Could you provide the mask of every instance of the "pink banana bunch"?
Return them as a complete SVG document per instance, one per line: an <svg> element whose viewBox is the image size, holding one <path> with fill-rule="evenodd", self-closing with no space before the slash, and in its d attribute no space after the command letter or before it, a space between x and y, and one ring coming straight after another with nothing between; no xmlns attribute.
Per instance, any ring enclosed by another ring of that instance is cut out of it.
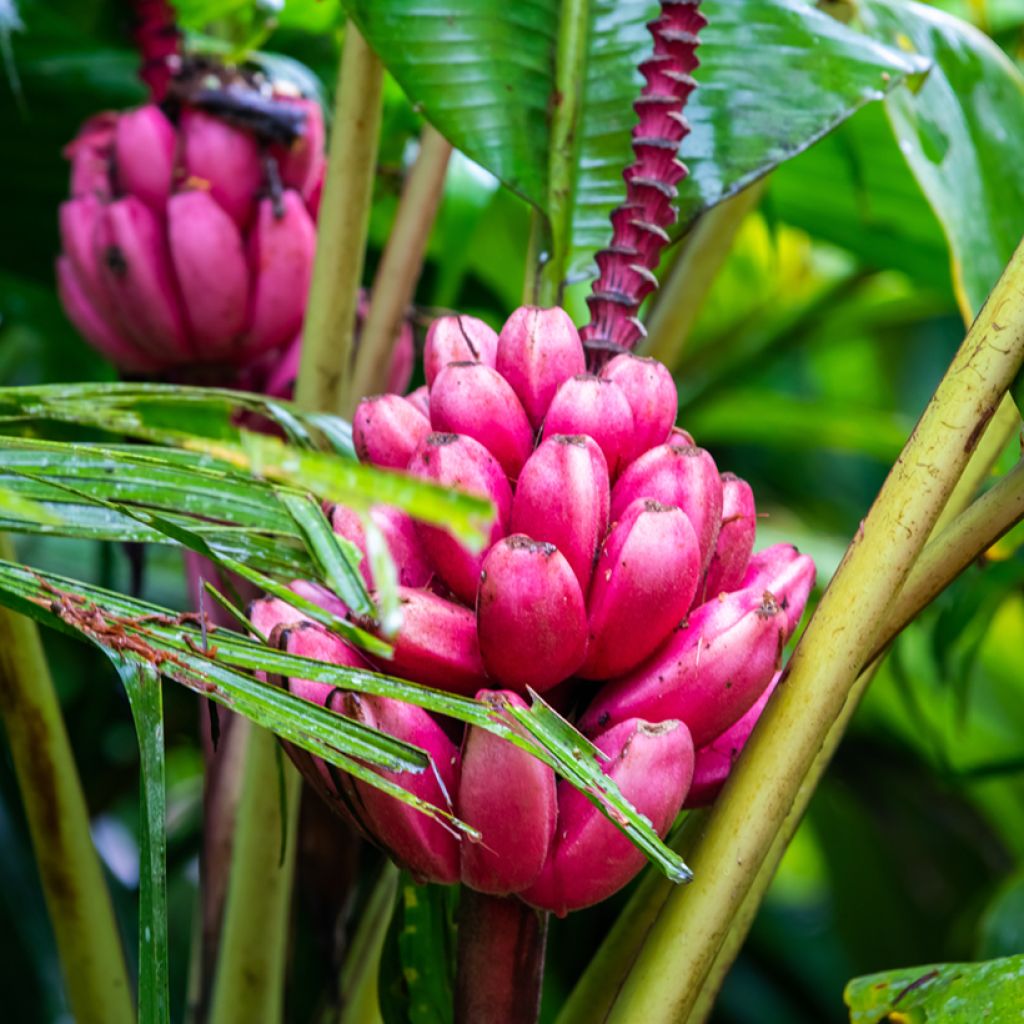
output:
<svg viewBox="0 0 1024 1024"><path fill-rule="evenodd" d="M403 618L390 661L357 652L272 598L252 610L256 626L280 648L367 667L502 706L519 705L529 691L540 693L571 719L607 758L602 768L663 836L682 807L711 799L731 767L779 671L784 644L796 628L814 580L814 563L786 544L753 554L756 514L752 490L742 479L719 472L711 456L675 425L679 402L673 378L661 363L622 352L590 375L579 333L562 310L523 307L515 311L498 334L473 317L444 317L432 323L424 351L425 387L407 397L388 394L364 399L353 418L353 439L361 460L485 497L495 507L494 521L483 550L470 550L446 530L414 521L395 509L377 508L370 516L398 566ZM323 796L420 878L465 883L488 894L516 894L531 904L560 914L601 901L631 880L644 858L594 805L545 765L506 740L474 727L462 732L412 705L289 679L292 690L416 744L432 754L438 771L396 779L419 796L448 807L483 836L471 844L395 799L300 755L297 759ZM340 505L329 510L335 530L366 551L363 520ZM333 593L313 598L343 614Z"/></svg>
<svg viewBox="0 0 1024 1024"><path fill-rule="evenodd" d="M170 82L167 100L118 113L101 113L88 121L64 151L71 164L70 198L60 206L61 254L57 262L58 291L69 319L94 347L126 373L160 374L201 364L239 367L280 352L297 337L302 323L315 248L315 220L324 167L324 124L317 101L283 93L254 78L189 65Z"/></svg>

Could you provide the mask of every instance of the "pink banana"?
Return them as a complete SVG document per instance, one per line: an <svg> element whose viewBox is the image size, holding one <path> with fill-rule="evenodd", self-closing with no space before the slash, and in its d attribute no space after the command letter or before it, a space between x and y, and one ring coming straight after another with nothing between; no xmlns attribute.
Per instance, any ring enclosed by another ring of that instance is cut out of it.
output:
<svg viewBox="0 0 1024 1024"><path fill-rule="evenodd" d="M402 609L402 624L397 637L392 638L393 660L379 659L381 671L406 678L447 691L471 695L487 683L479 649L475 616L469 609L427 591L400 587L399 592ZM364 623L372 629L373 623Z"/></svg>
<svg viewBox="0 0 1024 1024"><path fill-rule="evenodd" d="M118 116L114 137L114 164L120 192L136 195L161 218L173 184L176 143L176 134L174 128L159 107L154 104L149 104Z"/></svg>
<svg viewBox="0 0 1024 1024"><path fill-rule="evenodd" d="M495 369L477 362L450 362L438 372L430 391L430 421L435 431L463 434L481 443L498 461L509 480L514 482L533 447L533 431L525 412L511 387Z"/></svg>
<svg viewBox="0 0 1024 1024"><path fill-rule="evenodd" d="M474 554L443 528L418 523L417 527L422 544L439 576L457 598L470 605L475 601L482 563L487 549L506 533L512 501L511 488L499 464L483 445L469 437L456 434L431 433L420 443L409 462L409 472L414 475L488 499L494 504L496 514L485 549Z"/></svg>
<svg viewBox="0 0 1024 1024"><path fill-rule="evenodd" d="M249 274L242 237L234 221L208 193L200 191L176 193L167 204L167 227L170 252L192 341L204 358L226 358L232 354L246 323L249 294Z"/></svg>
<svg viewBox="0 0 1024 1024"><path fill-rule="evenodd" d="M722 595L693 610L686 625L636 670L603 686L580 721L579 729L589 736L625 719L639 717L655 722L676 719L685 722L698 749L726 730L752 706L780 665L785 617L772 597L752 589Z"/></svg>
<svg viewBox="0 0 1024 1024"><path fill-rule="evenodd" d="M322 178L325 163L324 158L325 130L321 106L316 100L300 97L278 97L278 102L300 108L305 114L303 131L289 147L275 146L272 151L278 162L282 182L285 186L297 190L307 202Z"/></svg>
<svg viewBox="0 0 1024 1024"><path fill-rule="evenodd" d="M463 841L461 851L461 874L463 882L481 892L504 895L521 891L533 883L544 865L554 833L558 813L555 776L551 768L510 742L478 727L468 727L463 742L457 808L458 817L481 832L482 841L478 843ZM505 702L526 708L523 699L513 692L482 690L475 695L477 700Z"/></svg>
<svg viewBox="0 0 1024 1024"><path fill-rule="evenodd" d="M89 196L109 202L114 192L111 171L113 145L118 115L114 112L103 112L92 117L82 126L74 139L63 148L63 156L71 162L70 193L73 198Z"/></svg>
<svg viewBox="0 0 1024 1024"><path fill-rule="evenodd" d="M537 881L521 895L526 902L562 916L606 899L627 884L642 868L646 859L633 843L580 792L564 781L558 783L559 814L556 835L549 857ZM689 731L681 722L665 721L657 725L630 718L598 736L594 742L611 760L603 768L625 796L663 837L679 812L693 775L694 751Z"/></svg>
<svg viewBox="0 0 1024 1024"><path fill-rule="evenodd" d="M430 416L430 401L429 390L426 385L422 385L406 396L407 400L413 404L429 422Z"/></svg>
<svg viewBox="0 0 1024 1024"><path fill-rule="evenodd" d="M526 462L520 475L512 506L511 531L554 544L565 557L578 579L582 593L587 593L598 545L608 526L609 491L607 467L603 454L594 440L584 435L570 436L557 435L543 441Z"/></svg>
<svg viewBox="0 0 1024 1024"><path fill-rule="evenodd" d="M587 678L607 679L630 670L654 652L684 618L692 602L700 577L700 552L697 537L685 513L677 507L664 506L645 498L634 501L611 529L601 548L588 596L589 648L579 674Z"/></svg>
<svg viewBox="0 0 1024 1024"><path fill-rule="evenodd" d="M617 520L629 505L638 498L649 498L665 505L681 507L688 516L699 540L702 557L702 568L706 568L714 552L722 516L722 485L715 463L709 454L701 448L661 445L652 449L628 466L614 486L611 497L611 519Z"/></svg>
<svg viewBox="0 0 1024 1024"><path fill-rule="evenodd" d="M585 372L585 358L579 335L569 316L561 308L543 309L532 307L520 307L507 320L499 335L495 367L513 388L534 427L539 427L559 386L571 377Z"/></svg>
<svg viewBox="0 0 1024 1024"><path fill-rule="evenodd" d="M247 332L244 341L244 356L250 357L284 344L300 329L310 282L316 241L315 227L298 193L287 189L280 198L283 213L279 216L275 211L275 199L264 199L259 202L256 220L249 238L249 259L253 280Z"/></svg>
<svg viewBox="0 0 1024 1024"><path fill-rule="evenodd" d="M184 108L180 120L182 159L187 177L194 187L207 188L213 197L241 228L245 228L252 217L255 199L261 188L263 175L259 147L254 137L201 110Z"/></svg>
<svg viewBox="0 0 1024 1024"><path fill-rule="evenodd" d="M508 688L523 693L527 686L541 693L571 675L582 665L587 646L587 619L583 596L577 579L568 562L553 544L536 541L517 533L496 543L483 561L477 606L477 624L481 655L488 674Z"/></svg>
<svg viewBox="0 0 1024 1024"><path fill-rule="evenodd" d="M413 404L398 395L384 394L363 399L357 407L352 424L354 446L360 460L384 468L405 469L414 453L430 432L430 423Z"/></svg>
<svg viewBox="0 0 1024 1024"><path fill-rule="evenodd" d="M809 556L801 555L797 548L788 544L776 544L753 555L748 564L740 586L745 589L770 592L778 603L786 618L785 638L789 638L795 630L801 618L816 577L816 569L813 561Z"/></svg>
<svg viewBox="0 0 1024 1024"><path fill-rule="evenodd" d="M615 357L602 368L600 377L615 383L622 389L632 411L634 422L632 445L626 455L627 461L632 461L651 448L664 442L675 421L678 411L678 397L675 383L666 367L656 360L624 353Z"/></svg>
<svg viewBox="0 0 1024 1024"><path fill-rule="evenodd" d="M423 362L427 386L431 387L439 372L451 362L476 361L493 368L495 364L498 337L490 327L479 319L469 316L445 316L433 321L426 335Z"/></svg>
<svg viewBox="0 0 1024 1024"><path fill-rule="evenodd" d="M722 473L721 477L722 483L722 524L708 570L704 591L707 600L721 592L739 589L752 552L756 530L756 510L753 492L749 484L731 473Z"/></svg>
<svg viewBox="0 0 1024 1024"><path fill-rule="evenodd" d="M415 588L427 586L433 574L433 570L422 547L415 525L410 517L402 511L389 506L373 506L369 514L373 522L381 531L398 572L398 581L401 586ZM364 526L357 513L343 505L333 507L330 517L334 531L353 543L363 552L363 560L360 564L360 570L368 587L372 588L374 584L367 554Z"/></svg>
<svg viewBox="0 0 1024 1024"><path fill-rule="evenodd" d="M552 399L544 420L543 436L584 434L596 441L605 457L610 477L613 480L629 459L634 443L634 417L625 394L615 382L584 373L573 377L561 385Z"/></svg>

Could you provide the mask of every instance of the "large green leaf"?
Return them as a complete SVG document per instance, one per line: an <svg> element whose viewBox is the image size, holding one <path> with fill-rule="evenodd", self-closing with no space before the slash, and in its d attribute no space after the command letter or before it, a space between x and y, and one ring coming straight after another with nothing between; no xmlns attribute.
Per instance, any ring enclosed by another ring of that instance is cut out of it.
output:
<svg viewBox="0 0 1024 1024"><path fill-rule="evenodd" d="M894 90L885 105L899 145L946 234L951 252L953 276L965 314L977 312L1024 233L1024 179L1019 172L1024 159L1024 77L996 44L972 26L925 5L904 0L859 0L860 16L866 30L884 42L910 48L934 60L934 65L920 91Z"/></svg>
<svg viewBox="0 0 1024 1024"><path fill-rule="evenodd" d="M993 1024L1019 1024L1024 1006L1024 955L980 963L944 964L879 973L851 981L845 992L845 999L850 1009L851 1024Z"/></svg>
<svg viewBox="0 0 1024 1024"><path fill-rule="evenodd" d="M875 42L796 0L709 0L702 6L710 21L701 38L699 83L686 114L694 129L681 150L692 171L680 194L681 225L811 144L867 102L881 98L895 83L927 67L918 58ZM511 4L497 0L345 0L349 11L410 97L459 148L544 211L548 204L549 116L555 104L554 61L562 5L556 0ZM592 253L609 241L608 213L624 198L621 170L631 161L630 131L635 120L632 107L643 82L636 67L653 45L644 24L658 11L650 0L595 0L590 4L573 215L571 273L587 272Z"/></svg>

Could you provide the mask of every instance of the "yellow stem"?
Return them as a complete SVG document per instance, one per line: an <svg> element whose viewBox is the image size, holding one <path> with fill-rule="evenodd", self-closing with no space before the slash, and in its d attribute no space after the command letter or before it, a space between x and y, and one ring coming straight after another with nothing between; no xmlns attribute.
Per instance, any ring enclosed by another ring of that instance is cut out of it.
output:
<svg viewBox="0 0 1024 1024"><path fill-rule="evenodd" d="M1024 359L1024 245L1018 249L957 354L859 530L790 663L787 680L769 706L711 816L708 828L692 859L695 882L671 893L612 1011L612 1021L675 1022L690 1015L735 914L744 901L834 722L841 714L861 669L878 643L893 598L904 582L983 432Z"/></svg>
<svg viewBox="0 0 1024 1024"><path fill-rule="evenodd" d="M392 351L412 300L422 268L423 257L443 191L444 182L452 146L440 133L428 125L423 129L419 153L406 181L389 238L374 278L369 311L363 326L355 362L349 404L353 405L366 395L384 391L389 374Z"/></svg>

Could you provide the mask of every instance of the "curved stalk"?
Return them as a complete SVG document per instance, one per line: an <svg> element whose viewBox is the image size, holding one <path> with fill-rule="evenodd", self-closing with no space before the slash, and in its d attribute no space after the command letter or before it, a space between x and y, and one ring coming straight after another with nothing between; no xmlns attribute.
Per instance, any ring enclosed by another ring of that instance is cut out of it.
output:
<svg viewBox="0 0 1024 1024"><path fill-rule="evenodd" d="M554 306L561 301L571 241L572 223L572 205L575 183L577 129L582 98L586 58L586 43L589 26L589 0L562 0L561 6L555 72L555 96L552 116L547 198L551 248L550 257L540 270L535 302L542 306Z"/></svg>
<svg viewBox="0 0 1024 1024"><path fill-rule="evenodd" d="M339 76L325 183L318 221L316 256L303 330L302 359L296 387L296 401L305 408L346 414L351 414L349 381L359 290L362 277L381 116L383 70L380 61L365 42L353 22L348 21Z"/></svg>
<svg viewBox="0 0 1024 1024"><path fill-rule="evenodd" d="M350 405L364 396L384 391L388 377L393 346L413 297L422 268L423 256L443 192L445 177L452 146L437 130L427 124L422 132L419 153L407 177L390 234L375 275L371 293L369 312L363 325L352 377Z"/></svg>
<svg viewBox="0 0 1024 1024"><path fill-rule="evenodd" d="M691 1013L736 912L747 895L833 723L838 719L869 653L877 647L893 597L902 586L982 434L1024 358L1024 248L1016 252L948 370L859 530L791 661L786 682L772 702L716 806L704 838L693 856L694 883L671 894L614 1006L611 1021L676 1022Z"/></svg>
<svg viewBox="0 0 1024 1024"><path fill-rule="evenodd" d="M35 622L6 609L0 609L0 708L63 971L70 1008L75 1020L130 1024L135 1018L123 951L101 865L91 839L88 812L61 711ZM14 552L8 538L0 535L0 558L13 559Z"/></svg>

